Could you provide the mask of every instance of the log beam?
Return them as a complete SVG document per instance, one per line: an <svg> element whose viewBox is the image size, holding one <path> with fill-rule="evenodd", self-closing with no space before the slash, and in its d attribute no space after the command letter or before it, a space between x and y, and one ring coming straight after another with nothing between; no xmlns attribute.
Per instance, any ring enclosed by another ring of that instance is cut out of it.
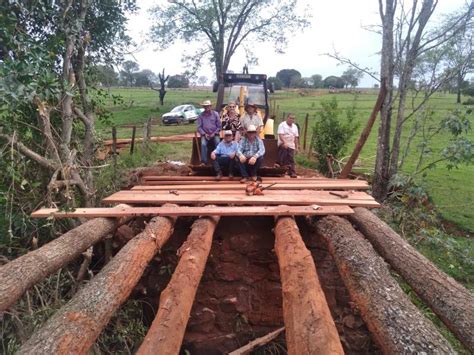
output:
<svg viewBox="0 0 474 355"><path fill-rule="evenodd" d="M375 249L404 279L424 302L432 309L463 344L469 350L474 352L474 295L464 287L439 269L385 223L367 209L357 208L354 215L348 218L364 235L371 243Z"/></svg>
<svg viewBox="0 0 474 355"><path fill-rule="evenodd" d="M31 287L55 272L65 265L79 257L83 252L93 245L100 241L115 230L122 221L115 218L96 218L85 223L67 232L59 237L37 249L15 259L0 267L0 312L5 310L14 303Z"/></svg>
<svg viewBox="0 0 474 355"><path fill-rule="evenodd" d="M160 296L160 302L157 314L137 353L138 355L153 354L178 354L180 349L198 286L200 282L212 244L212 239L219 217L203 217L193 223L191 232L185 242L178 251L180 259L169 283Z"/></svg>
<svg viewBox="0 0 474 355"><path fill-rule="evenodd" d="M169 238L173 230L174 219L163 217L155 217L148 224L144 231L127 243L116 255L89 283L79 290L73 298L44 324L20 349L18 354L85 354L93 344L114 313L129 296L150 261Z"/></svg>
<svg viewBox="0 0 474 355"><path fill-rule="evenodd" d="M288 354L344 354L343 349L333 320L318 278L315 265L310 252L305 246L294 219L290 217L282 217L277 219L275 229L275 249L278 259L283 292L283 316L285 324Z"/></svg>
<svg viewBox="0 0 474 355"><path fill-rule="evenodd" d="M353 228L349 221L340 217L330 216L322 219L315 223L316 230L327 243L330 252L334 258L344 283L370 331L383 353L393 354L412 353L431 353L436 352L450 354L455 352L450 345L432 324L409 299L391 275L384 261L375 251L369 242Z"/></svg>

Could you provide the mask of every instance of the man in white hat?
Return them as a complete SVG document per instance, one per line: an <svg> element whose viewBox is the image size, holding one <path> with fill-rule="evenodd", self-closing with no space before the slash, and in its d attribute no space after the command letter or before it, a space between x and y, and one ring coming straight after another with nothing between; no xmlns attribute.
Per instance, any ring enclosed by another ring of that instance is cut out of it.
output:
<svg viewBox="0 0 474 355"><path fill-rule="evenodd" d="M246 104L245 109L246 113L244 115L241 120L242 129L244 134L245 134L248 129L249 126L252 125L256 127L257 133L261 133L260 132L263 128L263 121L262 119L257 112L257 108L256 104L250 101Z"/></svg>
<svg viewBox="0 0 474 355"><path fill-rule="evenodd" d="M214 169L216 173L216 179L217 181L221 180L224 171L228 171L228 174L231 179L233 178L234 166L235 158L237 151L238 147L237 143L233 139L233 132L230 130L226 130L224 133L224 138L218 145L215 150L211 153L211 157Z"/></svg>
<svg viewBox="0 0 474 355"><path fill-rule="evenodd" d="M207 147L209 142L213 142L216 148L220 141L219 135L221 128L221 121L219 115L216 111L212 110L212 104L210 100L206 100L201 104L205 110L197 117L197 129L201 136L201 164L207 164L208 156L208 152Z"/></svg>
<svg viewBox="0 0 474 355"><path fill-rule="evenodd" d="M257 178L257 173L259 168L262 163L265 150L263 142L257 135L257 128L253 125L249 125L247 129L245 137L241 139L238 146L237 155L239 162L239 166L242 177L240 182L243 183L251 179L256 182Z"/></svg>

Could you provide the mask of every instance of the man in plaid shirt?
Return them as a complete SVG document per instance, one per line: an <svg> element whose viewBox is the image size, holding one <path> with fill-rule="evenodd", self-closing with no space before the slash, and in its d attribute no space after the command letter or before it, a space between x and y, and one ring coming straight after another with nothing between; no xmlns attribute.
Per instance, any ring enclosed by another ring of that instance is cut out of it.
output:
<svg viewBox="0 0 474 355"><path fill-rule="evenodd" d="M239 160L239 166L242 177L240 182L243 183L248 181L250 177L253 181L257 181L257 172L262 163L265 150L263 142L257 135L257 128L253 125L249 125L245 137L240 140L237 152L237 156Z"/></svg>

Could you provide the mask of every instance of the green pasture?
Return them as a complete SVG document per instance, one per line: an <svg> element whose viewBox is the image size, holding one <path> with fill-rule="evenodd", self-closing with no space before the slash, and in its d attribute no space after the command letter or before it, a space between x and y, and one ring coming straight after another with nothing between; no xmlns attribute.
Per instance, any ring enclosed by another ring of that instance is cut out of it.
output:
<svg viewBox="0 0 474 355"><path fill-rule="evenodd" d="M98 122L98 133L103 139L111 138L111 125L118 127L118 137L123 138L131 137L132 128L126 125L137 125L137 137L142 135L144 122L149 118L156 119L151 134L162 136L193 132L195 128L193 124L177 126L159 126L159 118L176 105L188 103L196 104L206 99L215 100L216 94L209 90L168 90L164 106L159 106L158 93L149 89L129 88L113 88L110 92L115 95L119 94L123 99L123 103L115 106L110 100L108 109L113 113L109 122ZM425 188L439 211L445 219L454 223L462 229L474 232L474 211L471 207L474 197L474 166L463 166L457 169L449 170L441 163L434 168L430 169L424 177L419 177L417 181ZM336 97L342 109L356 104L357 119L360 124L354 143L365 124L376 100L376 91L364 90L358 94L330 94L325 91L303 90L281 91L271 95L271 105L277 118L275 129L285 113L291 112L296 114L299 125L302 129L305 115L309 113L308 146L312 131L313 123L317 120L321 100L329 100ZM378 123L377 121L361 154L360 163L355 169L369 174L373 171ZM454 95L440 93L431 98L428 104L435 112L433 120L440 120L456 107ZM409 174L414 170L419 155L416 137L402 171ZM431 142L432 156L426 158L426 162L438 157L441 149L447 145L449 136L441 134ZM402 139L407 140L412 122L407 121ZM308 162L304 156L300 156L298 160L310 166L313 162ZM178 149L191 149L190 144L180 144ZM350 154L353 143L345 154ZM169 158L174 159L176 151ZM187 156L182 153L178 156ZM470 132L472 138L474 133Z"/></svg>

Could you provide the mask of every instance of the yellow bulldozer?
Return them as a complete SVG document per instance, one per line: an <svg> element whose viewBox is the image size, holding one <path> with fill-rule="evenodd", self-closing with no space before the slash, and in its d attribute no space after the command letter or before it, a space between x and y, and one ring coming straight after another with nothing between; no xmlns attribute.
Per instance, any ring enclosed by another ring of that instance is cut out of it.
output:
<svg viewBox="0 0 474 355"><path fill-rule="evenodd" d="M270 108L268 102L269 87L268 86L266 74L250 74L224 73L224 103L220 109L221 113L225 112L227 104L232 101L237 103L239 107L239 112L241 116L245 113L245 105L250 101L257 106L257 111L264 123L264 128L260 136L263 140L265 148L264 162L258 172L259 176L274 176L283 175L286 169L277 165L278 157L277 140L274 134L274 118L270 117ZM210 165L200 166L201 147L199 138L195 137L193 142L191 162L191 167L194 173L201 175L213 175L213 171ZM208 149L209 154L213 149ZM216 85L213 91L217 91Z"/></svg>

